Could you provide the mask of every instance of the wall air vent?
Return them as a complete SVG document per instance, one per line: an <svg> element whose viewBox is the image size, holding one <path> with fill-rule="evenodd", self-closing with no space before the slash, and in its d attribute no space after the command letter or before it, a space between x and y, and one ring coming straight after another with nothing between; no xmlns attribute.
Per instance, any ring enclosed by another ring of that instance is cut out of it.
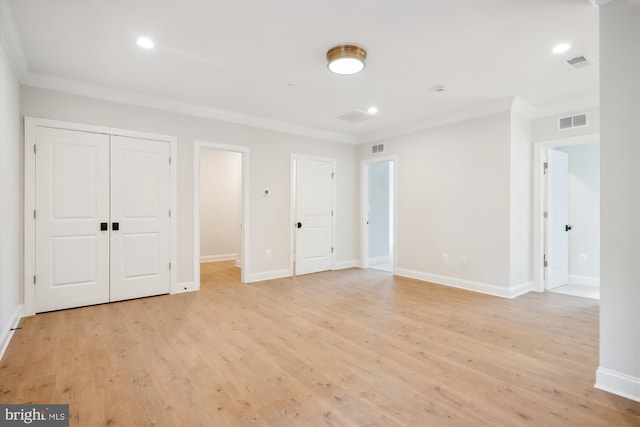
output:
<svg viewBox="0 0 640 427"><path fill-rule="evenodd" d="M588 124L587 120L587 116L586 112L581 114L573 115L574 116L558 117L558 130L564 130L579 127L587 126Z"/></svg>
<svg viewBox="0 0 640 427"><path fill-rule="evenodd" d="M336 118L350 123L359 123L376 117L376 116L365 111L357 110L352 111L342 115L337 116Z"/></svg>
<svg viewBox="0 0 640 427"><path fill-rule="evenodd" d="M593 60L585 55L580 55L563 61L571 70L575 70L587 67L593 64Z"/></svg>
<svg viewBox="0 0 640 427"><path fill-rule="evenodd" d="M384 144L379 144L375 145L372 145L371 148L371 153L374 154L378 154L384 152Z"/></svg>

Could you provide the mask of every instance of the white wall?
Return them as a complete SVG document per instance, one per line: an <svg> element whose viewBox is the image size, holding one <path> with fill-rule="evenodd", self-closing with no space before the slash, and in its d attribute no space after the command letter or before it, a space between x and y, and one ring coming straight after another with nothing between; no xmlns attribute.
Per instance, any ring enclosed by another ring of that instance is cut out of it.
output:
<svg viewBox="0 0 640 427"><path fill-rule="evenodd" d="M568 153L569 159L569 223L572 227L569 237L569 275L574 277L573 282L586 281L590 283L595 283L599 280L600 252L600 155L599 144L592 143L560 147L555 149ZM580 255L585 255L587 260L581 261Z"/></svg>
<svg viewBox="0 0 640 427"><path fill-rule="evenodd" d="M510 278L511 114L506 112L465 121L383 141L385 145L385 155L398 155L395 166L397 175L397 225L396 270L398 274L505 296L511 296ZM372 158L369 145L363 145L357 150L361 159ZM448 254L448 262L442 260L442 253ZM460 264L463 256L467 258L466 264Z"/></svg>
<svg viewBox="0 0 640 427"><path fill-rule="evenodd" d="M390 171L389 162L379 162L373 163L368 166L369 175L368 179L369 191L368 240L368 254L370 261L382 258L388 258L390 255L390 192Z"/></svg>
<svg viewBox="0 0 640 427"><path fill-rule="evenodd" d="M640 3L624 0L608 2L600 7L601 149L601 243L600 364L596 377L597 387L640 401L640 271L639 265L640 244Z"/></svg>
<svg viewBox="0 0 640 427"><path fill-rule="evenodd" d="M0 358L4 350L10 330L21 314L22 294L22 164L22 148L20 126L20 99L19 95L20 87L4 46L0 38Z"/></svg>
<svg viewBox="0 0 640 427"><path fill-rule="evenodd" d="M509 272L509 284L511 288L529 289L532 281L532 271L531 267L532 259L532 186L533 182L532 169L532 121L521 112L521 100L515 99L511 110L510 137L510 216L509 255L510 259Z"/></svg>
<svg viewBox="0 0 640 427"><path fill-rule="evenodd" d="M237 259L240 255L240 247L242 216L241 183L241 165L242 153L205 148L200 150L200 261L215 261L225 259Z"/></svg>
<svg viewBox="0 0 640 427"><path fill-rule="evenodd" d="M30 116L178 136L178 283L191 282L193 278L193 148L195 140L250 147L250 245L248 279L289 273L290 239L290 202L289 198L290 152L335 158L337 162L336 259L337 267L356 264L359 258L358 205L358 175L355 146L337 143L174 113L29 87L22 87L22 114ZM262 196L263 188L270 188L272 192L268 199ZM271 249L273 255L267 259L265 249Z"/></svg>

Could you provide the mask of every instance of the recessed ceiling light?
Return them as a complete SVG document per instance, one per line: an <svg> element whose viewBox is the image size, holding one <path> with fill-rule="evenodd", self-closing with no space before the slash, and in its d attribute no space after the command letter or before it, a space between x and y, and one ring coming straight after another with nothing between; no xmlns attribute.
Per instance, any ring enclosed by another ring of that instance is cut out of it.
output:
<svg viewBox="0 0 640 427"><path fill-rule="evenodd" d="M146 37L140 37L137 39L137 43L141 48L148 49L153 49L155 45L153 41L150 38Z"/></svg>
<svg viewBox="0 0 640 427"><path fill-rule="evenodd" d="M556 54L561 54L567 52L571 47L571 45L567 43L559 43L561 44L557 44L552 50L553 53Z"/></svg>
<svg viewBox="0 0 640 427"><path fill-rule="evenodd" d="M368 113L370 114L374 114L378 113L379 110L378 109L376 106L370 106L367 110Z"/></svg>

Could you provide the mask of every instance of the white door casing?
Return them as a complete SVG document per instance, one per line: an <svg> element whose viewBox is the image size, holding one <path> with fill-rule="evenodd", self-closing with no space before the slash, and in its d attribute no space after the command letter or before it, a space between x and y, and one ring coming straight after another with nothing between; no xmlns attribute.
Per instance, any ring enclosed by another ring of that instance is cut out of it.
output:
<svg viewBox="0 0 640 427"><path fill-rule="evenodd" d="M568 154L554 149L549 149L547 155L547 210L548 214L547 227L547 239L546 258L547 264L546 289L551 289L568 284L568 251L569 237L567 228L569 219Z"/></svg>
<svg viewBox="0 0 640 427"><path fill-rule="evenodd" d="M38 190L36 201L37 214L35 220L37 254L36 259L36 270L39 275L35 310L39 312L109 302L109 231L101 231L100 224L109 221L109 135L40 127L36 129L39 149L35 177L35 184Z"/></svg>
<svg viewBox="0 0 640 427"><path fill-rule="evenodd" d="M114 252L111 214L111 157L110 152L111 138L118 139L119 135L133 138L127 142L156 143L162 146L166 174L153 185L166 185L163 197L169 198L167 213L176 211L177 200L176 196L177 176L175 165L177 138L169 136L38 118L25 117L24 165L25 169L24 230L24 315L32 315L38 312L108 302L113 274L110 258ZM169 269L169 264L176 266L177 252L174 242L178 233L174 214L163 224L166 241L165 250L156 249L157 253L163 252L166 260L161 263ZM162 289L153 293L178 292L176 267L172 267L167 276L168 282L162 284ZM129 272L142 278L150 269L148 259L138 259L136 268L129 264ZM96 286L86 292L72 292L73 288L89 288L92 281L103 284L100 289ZM93 232L98 244L95 251L88 246ZM96 215L88 215L87 206L96 202ZM92 230L76 227L75 223L93 223ZM47 138L52 136L65 144L49 144ZM73 238L60 234L60 223L66 227L62 231ZM96 190L95 200L86 194ZM98 176L100 185L90 185ZM54 214L54 221L42 222ZM57 248L48 243L57 239ZM130 158L129 169L136 169ZM47 295L54 290L58 296ZM93 149L97 150L94 157L90 154ZM69 234L70 227L78 228ZM92 170L94 160L98 166ZM51 156L57 151L57 158ZM103 223L106 230L100 229ZM96 274L90 274L95 268ZM143 269L142 262L147 262Z"/></svg>
<svg viewBox="0 0 640 427"><path fill-rule="evenodd" d="M168 143L120 136L112 136L111 145L111 281L110 300L115 301L167 293L171 291L170 276L170 166L169 162L170 152ZM112 225L118 224L117 231Z"/></svg>
<svg viewBox="0 0 640 427"><path fill-rule="evenodd" d="M329 270L333 269L333 237L335 160L308 156L294 156L295 199L294 230L295 238L295 275L300 275Z"/></svg>

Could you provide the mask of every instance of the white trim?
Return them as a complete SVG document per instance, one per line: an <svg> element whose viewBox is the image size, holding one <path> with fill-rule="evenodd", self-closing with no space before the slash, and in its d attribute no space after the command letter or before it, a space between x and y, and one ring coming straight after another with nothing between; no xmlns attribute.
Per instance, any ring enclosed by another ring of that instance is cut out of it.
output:
<svg viewBox="0 0 640 427"><path fill-rule="evenodd" d="M225 261L234 260L238 261L238 255L235 253L231 253L229 254L212 255L204 256L201 255L199 259L201 264L202 263Z"/></svg>
<svg viewBox="0 0 640 427"><path fill-rule="evenodd" d="M640 402L640 378L629 375L609 369L601 367L599 367L596 372L596 382L594 387L601 390L618 395L637 402Z"/></svg>
<svg viewBox="0 0 640 427"><path fill-rule="evenodd" d="M351 260L347 261L337 261L334 267L334 270L339 270L344 269L355 268L360 266L360 260Z"/></svg>
<svg viewBox="0 0 640 427"><path fill-rule="evenodd" d="M25 76L23 85L78 95L170 112L236 124L290 134L349 144L357 144L356 136L313 128L251 115L214 108L206 105L182 102L167 98L144 95L128 91L114 89L79 81L35 73L30 73Z"/></svg>
<svg viewBox="0 0 640 427"><path fill-rule="evenodd" d="M526 282L507 288L503 286L473 281L423 272L401 268L396 268L395 275L432 283L481 293L499 297L511 299L524 294L531 290L531 282Z"/></svg>
<svg viewBox="0 0 640 427"><path fill-rule="evenodd" d="M78 123L30 117L25 117L24 122L24 258L24 315L35 315L35 287L33 283L33 278L36 274L35 267L35 222L33 216L36 195L35 180L35 162L36 156L33 149L37 127L46 127L128 137L168 142L170 146L171 163L170 168L170 207L172 214L170 220L171 238L170 260L172 267L170 275L170 288L174 290L177 279L177 162L177 138L172 136Z"/></svg>
<svg viewBox="0 0 640 427"><path fill-rule="evenodd" d="M397 264L398 254L397 229L397 219L398 169L398 155L388 155L390 156L377 157L361 160L361 216L360 225L361 237L360 242L361 268L368 268L372 261L368 257L368 236L367 227L368 213L365 208L368 206L368 168L371 164L383 162L393 162L393 255L392 263L394 271Z"/></svg>
<svg viewBox="0 0 640 427"><path fill-rule="evenodd" d="M334 176L332 180L332 206L333 214L331 221L332 247L336 248L336 220L338 213L336 206L336 183L338 178L337 169L337 163L335 158L330 158L303 154L291 153L290 158L290 249L290 257L289 264L290 276L295 276L295 270L296 236L295 228L296 218L296 159L303 158L324 161L331 163ZM335 270L335 257L336 255L335 250L331 254L331 270Z"/></svg>
<svg viewBox="0 0 640 427"><path fill-rule="evenodd" d="M176 284L176 286L172 289L171 294L176 294L190 292L196 291L199 290L195 288L193 282L181 282Z"/></svg>
<svg viewBox="0 0 640 427"><path fill-rule="evenodd" d="M543 263L545 235L544 234L544 211L545 189L545 177L543 173L543 167L545 159L544 151L549 148L564 146L598 142L600 141L600 134L597 133L540 141L534 143L533 152L533 211L532 215L533 227L533 278L532 291L543 292L545 288L544 271Z"/></svg>
<svg viewBox="0 0 640 427"><path fill-rule="evenodd" d="M242 158L242 232L240 254L241 282L246 284L249 273L250 233L249 211L250 213L250 148L243 146L217 143L198 140L194 140L193 165L193 181L194 185L193 202L193 245L194 263L193 272L194 289L200 289L200 152L202 148L241 153Z"/></svg>
<svg viewBox="0 0 640 427"><path fill-rule="evenodd" d="M15 72L20 83L24 83L26 77L28 73L28 64L20 38L19 32L16 25L11 2L7 1L0 1L0 37Z"/></svg>
<svg viewBox="0 0 640 427"><path fill-rule="evenodd" d="M599 288L600 284L600 280L598 277L594 277L575 275L569 275L569 284L587 286Z"/></svg>
<svg viewBox="0 0 640 427"><path fill-rule="evenodd" d="M368 258L368 266L387 263L393 260L391 258L390 256L379 256L381 257Z"/></svg>
<svg viewBox="0 0 640 427"><path fill-rule="evenodd" d="M6 329L0 331L0 360L1 360L12 338L14 333L14 329L19 325L20 320L23 316L24 305L18 305L11 316Z"/></svg>
<svg viewBox="0 0 640 427"><path fill-rule="evenodd" d="M291 276L289 269L283 269L279 270L275 270L269 271L250 274L247 279L245 283L252 283L257 282L277 279L286 278Z"/></svg>

